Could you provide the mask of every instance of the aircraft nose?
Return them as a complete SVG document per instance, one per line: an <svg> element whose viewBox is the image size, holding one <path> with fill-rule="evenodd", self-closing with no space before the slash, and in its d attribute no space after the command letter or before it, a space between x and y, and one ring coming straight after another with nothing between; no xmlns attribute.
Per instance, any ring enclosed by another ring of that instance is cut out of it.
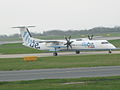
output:
<svg viewBox="0 0 120 90"><path fill-rule="evenodd" d="M115 46L111 44L111 48L113 49L117 49L116 48Z"/></svg>

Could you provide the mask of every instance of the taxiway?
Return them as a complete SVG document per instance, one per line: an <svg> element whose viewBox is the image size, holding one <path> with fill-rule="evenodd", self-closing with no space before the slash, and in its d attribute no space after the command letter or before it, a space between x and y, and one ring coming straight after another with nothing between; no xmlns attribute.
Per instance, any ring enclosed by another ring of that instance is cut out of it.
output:
<svg viewBox="0 0 120 90"><path fill-rule="evenodd" d="M0 71L0 81L14 81L29 80L45 79L53 79L68 78L73 78L88 77L95 77L116 76L120 75L120 66L103 66L101 67L92 67L76 68L72 68L56 69L47 69L31 70L11 71Z"/></svg>
<svg viewBox="0 0 120 90"><path fill-rule="evenodd" d="M5 55L1 54L0 53L0 58L22 58L28 56L33 56L42 57L46 57L53 56L53 53L34 53L32 54L3 54ZM79 54L75 54L75 52L58 52L58 56L65 56L78 55L88 55L101 54L109 54L108 51L90 51L88 52L82 52ZM112 51L112 54L120 54L120 51Z"/></svg>

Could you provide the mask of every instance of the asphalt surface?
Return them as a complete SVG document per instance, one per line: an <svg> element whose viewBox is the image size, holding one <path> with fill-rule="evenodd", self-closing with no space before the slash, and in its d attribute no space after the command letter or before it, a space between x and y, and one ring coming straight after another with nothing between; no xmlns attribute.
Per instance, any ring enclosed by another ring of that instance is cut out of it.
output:
<svg viewBox="0 0 120 90"><path fill-rule="evenodd" d="M53 53L35 53L31 54L8 54L2 55L1 53L0 58L22 58L28 56L33 56L42 57L46 57L53 56ZM108 51L91 51L89 52L82 52L79 54L75 54L75 52L58 52L58 56L67 56L80 55L88 55L101 54L109 54ZM120 51L112 51L112 54L120 54Z"/></svg>
<svg viewBox="0 0 120 90"><path fill-rule="evenodd" d="M73 78L88 77L95 77L116 76L120 75L120 66L104 66L102 67L92 67L78 68L74 68L58 69L46 69L32 70L16 71L0 71L0 81L14 81L29 80L45 79L54 79L69 78Z"/></svg>
<svg viewBox="0 0 120 90"><path fill-rule="evenodd" d="M22 43L22 41L0 41L0 44L5 44L16 43Z"/></svg>
<svg viewBox="0 0 120 90"><path fill-rule="evenodd" d="M120 39L120 37L93 37L94 40L113 40Z"/></svg>

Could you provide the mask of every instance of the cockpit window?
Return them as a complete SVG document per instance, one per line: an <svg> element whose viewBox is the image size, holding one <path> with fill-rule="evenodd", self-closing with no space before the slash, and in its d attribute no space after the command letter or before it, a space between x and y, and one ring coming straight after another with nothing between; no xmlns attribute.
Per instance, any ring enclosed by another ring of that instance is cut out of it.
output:
<svg viewBox="0 0 120 90"><path fill-rule="evenodd" d="M109 42L101 42L101 44L109 44Z"/></svg>

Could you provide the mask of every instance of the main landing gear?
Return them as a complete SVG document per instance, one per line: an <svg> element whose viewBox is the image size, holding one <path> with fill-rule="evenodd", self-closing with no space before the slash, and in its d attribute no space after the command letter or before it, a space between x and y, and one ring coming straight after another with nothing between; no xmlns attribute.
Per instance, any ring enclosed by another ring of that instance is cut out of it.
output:
<svg viewBox="0 0 120 90"><path fill-rule="evenodd" d="M54 51L53 56L57 56L58 54L59 53L55 52Z"/></svg>
<svg viewBox="0 0 120 90"><path fill-rule="evenodd" d="M53 56L57 56L58 55L57 50L57 48L53 48L56 50L53 52Z"/></svg>
<svg viewBox="0 0 120 90"><path fill-rule="evenodd" d="M80 51L78 50L76 50L76 54L80 54Z"/></svg>
<svg viewBox="0 0 120 90"><path fill-rule="evenodd" d="M110 51L109 49L108 53L112 53L111 49Z"/></svg>

